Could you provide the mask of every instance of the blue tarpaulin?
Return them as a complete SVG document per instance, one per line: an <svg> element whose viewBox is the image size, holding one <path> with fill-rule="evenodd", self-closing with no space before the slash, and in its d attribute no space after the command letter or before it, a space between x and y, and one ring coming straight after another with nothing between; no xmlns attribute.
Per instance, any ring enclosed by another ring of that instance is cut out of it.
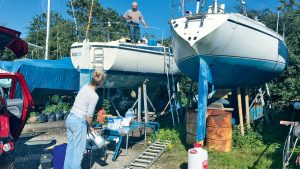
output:
<svg viewBox="0 0 300 169"><path fill-rule="evenodd" d="M70 57L67 57L60 60L44 60L28 59L24 59L12 61L0 61L0 69L10 72L14 72L22 73L26 81L30 91L32 94L41 95L68 94L79 91L79 72L74 68L72 63Z"/></svg>

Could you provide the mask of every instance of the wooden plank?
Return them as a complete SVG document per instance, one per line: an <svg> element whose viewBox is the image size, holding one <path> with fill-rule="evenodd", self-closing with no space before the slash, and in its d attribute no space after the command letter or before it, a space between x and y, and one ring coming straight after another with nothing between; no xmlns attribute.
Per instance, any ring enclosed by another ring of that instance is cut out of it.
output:
<svg viewBox="0 0 300 169"><path fill-rule="evenodd" d="M238 106L239 115L240 125L241 135L244 136L244 126L243 117L242 106L242 102L240 88L237 88L237 92Z"/></svg>
<svg viewBox="0 0 300 169"><path fill-rule="evenodd" d="M245 88L245 104L246 118L247 129L250 130L251 126L250 125L250 117L249 102L249 97L248 88Z"/></svg>

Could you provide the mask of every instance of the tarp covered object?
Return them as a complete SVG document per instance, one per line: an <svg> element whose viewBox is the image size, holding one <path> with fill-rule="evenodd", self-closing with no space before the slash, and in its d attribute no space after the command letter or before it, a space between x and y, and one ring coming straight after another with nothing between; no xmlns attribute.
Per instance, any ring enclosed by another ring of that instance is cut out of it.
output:
<svg viewBox="0 0 300 169"><path fill-rule="evenodd" d="M70 57L66 57L60 60L44 60L28 59L24 59L12 61L0 61L0 69L10 72L17 72L22 73L26 81L30 91L32 94L41 95L68 94L79 91L79 72L74 68L72 63Z"/></svg>

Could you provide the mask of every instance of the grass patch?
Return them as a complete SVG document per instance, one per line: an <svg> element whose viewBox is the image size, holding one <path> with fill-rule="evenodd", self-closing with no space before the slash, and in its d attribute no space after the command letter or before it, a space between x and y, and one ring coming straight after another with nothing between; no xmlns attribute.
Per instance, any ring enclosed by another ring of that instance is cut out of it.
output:
<svg viewBox="0 0 300 169"><path fill-rule="evenodd" d="M260 123L255 125L252 130L245 133L245 137L240 135L240 131L238 127L234 127L233 132L233 144L232 151L228 153L217 152L213 150L208 150L209 158L209 168L212 169L278 169L282 168L282 152L285 139L288 133L288 128L283 126L279 126L276 121L272 126L265 126ZM176 129L163 128L162 133L158 134L158 138L170 139L175 141L173 147L164 153L155 164L156 168L184 169L188 169L187 160L187 151L190 147L186 146L184 142L185 138L185 124L175 128ZM296 158L300 151L299 147L297 147L290 161L289 169L300 168L300 167L295 165Z"/></svg>

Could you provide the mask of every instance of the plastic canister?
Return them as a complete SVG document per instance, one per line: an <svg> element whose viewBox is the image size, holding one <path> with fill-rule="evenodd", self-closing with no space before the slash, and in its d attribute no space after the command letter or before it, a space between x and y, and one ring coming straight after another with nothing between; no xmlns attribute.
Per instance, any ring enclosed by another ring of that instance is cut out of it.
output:
<svg viewBox="0 0 300 169"><path fill-rule="evenodd" d="M127 109L129 110L125 113L125 117L130 119L133 120L134 118L134 110L132 109Z"/></svg>
<svg viewBox="0 0 300 169"><path fill-rule="evenodd" d="M153 38L149 38L151 39L148 39L148 46L157 46L157 40Z"/></svg>
<svg viewBox="0 0 300 169"><path fill-rule="evenodd" d="M204 149L203 148L202 144L198 143L196 143L195 142L194 147L195 148L189 149L188 154L188 169L208 169L208 154L206 150ZM203 167L200 167L201 166Z"/></svg>
<svg viewBox="0 0 300 169"><path fill-rule="evenodd" d="M122 118L120 117L118 117L114 119L113 129L117 129L122 127Z"/></svg>
<svg viewBox="0 0 300 169"><path fill-rule="evenodd" d="M108 120L107 127L108 129L112 129L113 128L114 120L111 118L106 119Z"/></svg>
<svg viewBox="0 0 300 169"><path fill-rule="evenodd" d="M88 137L94 142L96 146L100 149L104 146L105 142L104 138L97 133L98 132L92 131L90 132L88 132Z"/></svg>

